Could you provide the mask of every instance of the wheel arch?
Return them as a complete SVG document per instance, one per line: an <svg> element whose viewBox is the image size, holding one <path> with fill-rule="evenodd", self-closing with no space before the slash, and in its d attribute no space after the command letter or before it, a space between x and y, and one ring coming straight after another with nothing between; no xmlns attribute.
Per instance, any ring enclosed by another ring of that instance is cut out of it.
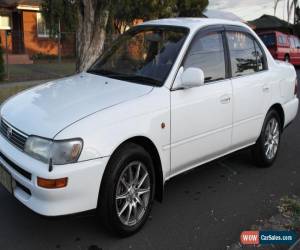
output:
<svg viewBox="0 0 300 250"><path fill-rule="evenodd" d="M285 53L284 58L284 60L287 56L288 57L290 61L290 58L291 60L290 55L289 53Z"/></svg>
<svg viewBox="0 0 300 250"><path fill-rule="evenodd" d="M111 159L114 154L123 146L128 143L133 143L138 145L144 148L150 155L153 161L154 168L155 174L156 187L155 188L155 199L160 202L162 202L163 198L164 188L164 180L162 166L161 159L158 151L153 141L148 138L144 136L136 136L128 139L124 141L118 146L115 149L112 154L110 158ZM101 192L102 187L102 183L101 182L100 191Z"/></svg>
<svg viewBox="0 0 300 250"><path fill-rule="evenodd" d="M275 104L273 104L270 108L267 113L271 110L275 110L278 114L280 118L281 127L281 131L283 131L285 123L285 116L284 111L281 104L277 103Z"/></svg>

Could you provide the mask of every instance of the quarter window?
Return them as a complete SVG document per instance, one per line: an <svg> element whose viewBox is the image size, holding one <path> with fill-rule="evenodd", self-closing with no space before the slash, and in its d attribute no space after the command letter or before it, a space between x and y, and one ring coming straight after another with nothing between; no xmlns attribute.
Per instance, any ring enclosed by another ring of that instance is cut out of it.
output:
<svg viewBox="0 0 300 250"><path fill-rule="evenodd" d="M230 53L232 73L232 77L248 75L265 69L264 67L265 63L264 61L265 59L264 55L258 44L250 35L240 32L227 32L227 35Z"/></svg>
<svg viewBox="0 0 300 250"><path fill-rule="evenodd" d="M224 49L223 44L222 34L217 32L213 32L198 38L194 41L187 55L186 59L184 63L184 68L193 67L199 68L203 70L205 78L205 82L207 83L212 81L221 80L226 78Z"/></svg>
<svg viewBox="0 0 300 250"><path fill-rule="evenodd" d="M257 61L257 71L261 71L266 69L265 67L266 63L264 54L261 48L256 41L254 41L256 53Z"/></svg>

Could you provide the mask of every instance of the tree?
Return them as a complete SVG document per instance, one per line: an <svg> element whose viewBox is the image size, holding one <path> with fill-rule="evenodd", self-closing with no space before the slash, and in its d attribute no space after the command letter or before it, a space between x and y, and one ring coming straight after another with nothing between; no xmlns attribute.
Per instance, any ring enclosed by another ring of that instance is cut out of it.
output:
<svg viewBox="0 0 300 250"><path fill-rule="evenodd" d="M202 12L208 5L208 0L201 1L189 0L181 0L177 1L178 15L178 16L183 17L199 17Z"/></svg>
<svg viewBox="0 0 300 250"><path fill-rule="evenodd" d="M3 80L5 75L4 60L3 56L4 56L1 40L0 38L0 81L2 81Z"/></svg>
<svg viewBox="0 0 300 250"><path fill-rule="evenodd" d="M203 11L208 5L208 0L146 0L142 1L130 0L121 0L116 6L112 15L111 15L117 24L122 23L122 27L126 26L130 26L135 19L140 19L147 20L160 18L175 17L177 16L182 17L200 17Z"/></svg>
<svg viewBox="0 0 300 250"><path fill-rule="evenodd" d="M274 0L274 16L276 16L276 13L279 2L283 0Z"/></svg>
<svg viewBox="0 0 300 250"><path fill-rule="evenodd" d="M77 6L77 2L72 0L43 0L42 5L42 7L43 15L46 21L46 24L50 32L50 35L55 36L57 35L59 28L58 24L60 20L64 23L64 29L68 31L75 31L77 27L77 14L75 10L76 10Z"/></svg>
<svg viewBox="0 0 300 250"><path fill-rule="evenodd" d="M117 0L44 0L42 6L43 14L51 34L56 36L58 29L58 23L60 22L65 30L70 29L76 30L77 38L76 46L77 56L77 70L80 71L86 70L99 56L102 52L107 35L107 31L111 33L124 31L124 27L129 26L137 19L149 20L150 19L177 16L200 16L202 12L208 4L208 0Z"/></svg>

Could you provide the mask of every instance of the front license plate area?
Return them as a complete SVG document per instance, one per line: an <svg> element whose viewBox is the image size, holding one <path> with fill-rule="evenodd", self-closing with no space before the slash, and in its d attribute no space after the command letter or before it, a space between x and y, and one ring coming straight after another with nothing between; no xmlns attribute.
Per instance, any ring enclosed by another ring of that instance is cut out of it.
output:
<svg viewBox="0 0 300 250"><path fill-rule="evenodd" d="M2 184L2 185L8 192L12 194L12 178L11 174L7 171L1 163L0 161L0 184Z"/></svg>

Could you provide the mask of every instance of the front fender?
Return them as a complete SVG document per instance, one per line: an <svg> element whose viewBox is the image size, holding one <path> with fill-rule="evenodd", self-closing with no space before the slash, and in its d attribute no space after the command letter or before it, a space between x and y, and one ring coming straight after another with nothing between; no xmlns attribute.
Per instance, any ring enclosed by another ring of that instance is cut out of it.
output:
<svg viewBox="0 0 300 250"><path fill-rule="evenodd" d="M98 158L110 156L124 141L137 136L143 136L148 138L155 144L160 156L163 168L163 173L166 174L170 169L170 151L168 146L170 143L170 91L164 87L160 88L155 88L152 92L145 96L108 108L85 118L71 125L59 133L54 139L61 140L69 138L82 138L84 142L83 150L78 161L85 161ZM162 123L166 126L162 128Z"/></svg>

